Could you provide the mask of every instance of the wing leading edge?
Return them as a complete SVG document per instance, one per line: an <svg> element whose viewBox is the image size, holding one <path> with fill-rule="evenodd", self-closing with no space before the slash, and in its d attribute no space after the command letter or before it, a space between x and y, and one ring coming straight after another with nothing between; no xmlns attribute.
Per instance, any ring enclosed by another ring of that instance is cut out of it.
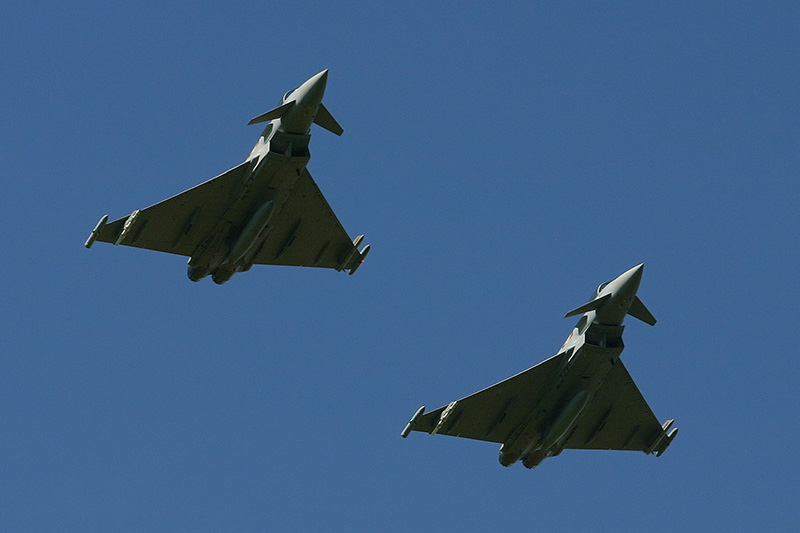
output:
<svg viewBox="0 0 800 533"><path fill-rule="evenodd" d="M131 215L103 225L97 232L95 240L186 256L191 256L198 245L214 228L229 206L234 192L243 179L249 164L245 162L220 175L192 188L144 209L136 211ZM87 242L87 247L91 245L92 240ZM129 221L128 228L124 227Z"/></svg>
<svg viewBox="0 0 800 533"><path fill-rule="evenodd" d="M499 443L506 441L509 436L530 414L531 406L536 405L546 392L558 370L560 357L554 356L539 364L494 385L428 413L423 414L418 412L409 424L408 431L404 430L404 437L411 430L468 438Z"/></svg>

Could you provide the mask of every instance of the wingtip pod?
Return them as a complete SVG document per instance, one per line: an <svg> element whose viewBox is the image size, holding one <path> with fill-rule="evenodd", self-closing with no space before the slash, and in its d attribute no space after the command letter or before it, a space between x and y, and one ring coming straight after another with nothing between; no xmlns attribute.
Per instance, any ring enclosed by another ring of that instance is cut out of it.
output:
<svg viewBox="0 0 800 533"><path fill-rule="evenodd" d="M351 267L349 271L349 275L353 275L357 270L364 262L366 257L370 250L370 246L368 243L359 253L356 260L355 264Z"/></svg>
<svg viewBox="0 0 800 533"><path fill-rule="evenodd" d="M673 428L666 436L666 440L660 449L656 453L656 457L660 457L669 446L677 435L678 433L678 428Z"/></svg>
<svg viewBox="0 0 800 533"><path fill-rule="evenodd" d="M370 245L366 245L359 253L358 247L364 239L364 234L358 236L354 239L352 248L344 260L339 265L336 269L339 271L348 270L350 275L354 274L361 264L362 264L370 250Z"/></svg>
<svg viewBox="0 0 800 533"><path fill-rule="evenodd" d="M417 422L419 418L424 414L425 410L425 406L421 406L415 413L402 431L401 434L402 437L405 438L410 434Z"/></svg>
<svg viewBox="0 0 800 533"><path fill-rule="evenodd" d="M655 453L656 457L660 457L666 450L678 434L678 428L671 428L674 422L674 419L669 419L663 425L661 431L653 443L646 451L647 454Z"/></svg>
<svg viewBox="0 0 800 533"><path fill-rule="evenodd" d="M108 220L108 215L106 214L101 218L93 229L86 241L84 245L87 249L90 248L97 239L99 235L102 231L106 224Z"/></svg>

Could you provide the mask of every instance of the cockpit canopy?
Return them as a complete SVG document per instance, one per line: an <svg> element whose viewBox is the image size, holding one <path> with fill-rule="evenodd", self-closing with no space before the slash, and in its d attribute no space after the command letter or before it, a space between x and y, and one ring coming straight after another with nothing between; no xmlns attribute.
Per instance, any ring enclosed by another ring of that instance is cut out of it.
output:
<svg viewBox="0 0 800 533"><path fill-rule="evenodd" d="M281 104L286 103L289 99L289 98L294 92L297 88L290 90L285 93L282 99Z"/></svg>

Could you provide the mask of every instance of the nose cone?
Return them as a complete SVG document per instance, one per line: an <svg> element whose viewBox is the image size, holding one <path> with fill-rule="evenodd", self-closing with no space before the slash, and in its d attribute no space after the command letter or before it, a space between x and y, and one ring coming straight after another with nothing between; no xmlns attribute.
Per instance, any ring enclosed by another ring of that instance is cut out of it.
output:
<svg viewBox="0 0 800 533"><path fill-rule="evenodd" d="M644 264L642 263L625 272L615 279L613 283L618 284L618 286L615 291L616 294L628 296L634 296L638 289L642 276Z"/></svg>
<svg viewBox="0 0 800 533"><path fill-rule="evenodd" d="M281 128L288 133L297 134L306 134L310 129L324 94L326 86L328 74L328 70L326 69L310 78L294 91L290 95L289 99L295 101L295 105L283 116Z"/></svg>
<svg viewBox="0 0 800 533"><path fill-rule="evenodd" d="M326 87L328 75L328 69L325 69L302 84L298 90L300 100L302 104L312 107L315 109L322 100Z"/></svg>
<svg viewBox="0 0 800 533"><path fill-rule="evenodd" d="M607 325L621 325L636 295L642 276L644 263L642 263L628 270L609 283L606 289L610 294L610 298L600 307L597 310L597 317L600 322Z"/></svg>

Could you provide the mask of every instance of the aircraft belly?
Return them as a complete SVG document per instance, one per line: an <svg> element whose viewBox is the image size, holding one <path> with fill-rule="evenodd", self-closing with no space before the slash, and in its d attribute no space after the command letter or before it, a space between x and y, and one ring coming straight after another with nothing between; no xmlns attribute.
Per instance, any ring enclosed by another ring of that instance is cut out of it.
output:
<svg viewBox="0 0 800 533"><path fill-rule="evenodd" d="M237 189L229 206L212 230L191 256L189 265L207 274L229 261L229 254L233 245L255 213L270 199L275 203L271 218L275 220L280 214L281 207L286 203L297 180L304 170L309 158L288 157L270 153L262 159ZM269 223L259 238L263 241L269 230ZM259 248L256 243L251 249Z"/></svg>
<svg viewBox="0 0 800 533"><path fill-rule="evenodd" d="M557 419L574 398L585 390L590 395L602 386L612 367L612 363L622 351L621 347L607 348L595 346L584 342L575 348L573 355L564 365L549 389L531 411L531 415L511 433L504 443L502 453L508 457L524 458L535 451L547 447L557 450L569 437L570 431L565 434L549 435L554 425L561 425ZM585 405L577 413L569 427L573 430L577 425L577 420L585 410ZM545 433L549 437L558 437L556 442L545 442Z"/></svg>
<svg viewBox="0 0 800 533"><path fill-rule="evenodd" d="M244 228L249 221L251 216L268 201L272 201L274 206L270 221L263 230L246 255L238 262L240 267L245 270L251 266L252 262L271 235L270 229L275 226L280 219L283 208L290 198L299 178L304 171L309 158L290 157L269 153L262 161L257 170L257 175L252 185L241 198L240 203L247 206L240 215L240 228Z"/></svg>
<svg viewBox="0 0 800 533"><path fill-rule="evenodd" d="M309 158L297 158L268 153L257 165L255 169L242 184L236 195L232 205L230 218L240 217L237 222L242 223L242 218L250 215L268 200L273 200L278 207L283 204L294 186L294 184L307 165Z"/></svg>

